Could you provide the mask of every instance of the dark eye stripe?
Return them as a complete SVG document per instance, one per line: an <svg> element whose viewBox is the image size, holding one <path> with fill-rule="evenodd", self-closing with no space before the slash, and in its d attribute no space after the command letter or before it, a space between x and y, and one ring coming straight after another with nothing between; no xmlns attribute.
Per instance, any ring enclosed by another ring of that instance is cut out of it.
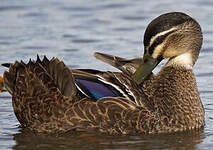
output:
<svg viewBox="0 0 213 150"><path fill-rule="evenodd" d="M177 30L172 30L174 31L171 31L167 33L156 38L155 40L149 48L148 52L149 52L150 55L152 55L156 46L162 43L168 35L176 31Z"/></svg>

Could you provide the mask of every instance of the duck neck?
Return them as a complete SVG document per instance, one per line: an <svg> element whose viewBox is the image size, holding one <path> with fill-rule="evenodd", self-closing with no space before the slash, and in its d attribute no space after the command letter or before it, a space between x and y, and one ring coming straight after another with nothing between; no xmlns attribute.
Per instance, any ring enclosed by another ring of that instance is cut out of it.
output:
<svg viewBox="0 0 213 150"><path fill-rule="evenodd" d="M191 52L187 52L182 54L181 55L170 58L170 59L166 64L165 66L171 66L177 68L184 68L188 70L192 70L194 63L197 58L194 57Z"/></svg>
<svg viewBox="0 0 213 150"><path fill-rule="evenodd" d="M198 121L199 123L203 123L204 113L203 107L200 98L194 74L192 70L183 66L179 66L167 65L166 66L162 68L160 72L158 74L154 84L154 88L155 90L153 94L155 96L153 97L155 110L162 116L167 117L168 121L177 120L177 118L180 119L180 123L184 124L188 124L190 121L190 124L194 124L196 127L197 123L194 121Z"/></svg>

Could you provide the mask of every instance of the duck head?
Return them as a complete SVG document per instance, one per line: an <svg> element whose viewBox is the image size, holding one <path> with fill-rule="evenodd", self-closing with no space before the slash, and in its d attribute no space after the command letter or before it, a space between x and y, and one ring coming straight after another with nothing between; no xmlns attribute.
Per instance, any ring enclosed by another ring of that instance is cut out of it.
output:
<svg viewBox="0 0 213 150"><path fill-rule="evenodd" d="M167 65L180 66L184 67L187 69L191 69L196 61L198 57L202 44L203 38L201 28L197 21L189 16L183 13L179 12L170 12L172 13L167 13L160 16L154 19L148 26L145 32L143 44L144 44L144 55L141 63L134 74L133 78L137 84L141 84L152 71L162 60L166 58L170 58Z"/></svg>

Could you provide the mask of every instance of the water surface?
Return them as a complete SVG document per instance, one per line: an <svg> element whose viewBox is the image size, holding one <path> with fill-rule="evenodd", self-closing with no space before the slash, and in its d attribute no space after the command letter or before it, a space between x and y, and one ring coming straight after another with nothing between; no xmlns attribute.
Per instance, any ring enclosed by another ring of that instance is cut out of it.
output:
<svg viewBox="0 0 213 150"><path fill-rule="evenodd" d="M37 53L41 56L46 55L50 58L53 57L58 57L66 63L69 67L76 68L89 68L105 70L115 70L115 69L93 58L93 52L98 51L127 58L131 58L141 56L143 52L142 42L144 31L148 23L155 17L163 13L173 11L182 11L192 16L199 22L202 27L204 35L204 41L202 50L198 61L194 69L203 104L206 112L206 125L203 131L171 134L166 134L147 136L143 135L131 136L109 136L100 134L78 133L71 135L60 135L56 136L36 135L19 128L19 123L14 115L11 102L11 97L7 92L0 95L0 150L23 149L99 149L104 149L108 150L115 149L130 149L134 150L145 149L164 149L168 150L179 149L195 150L204 149L211 149L213 138L213 105L212 101L213 93L213 31L212 24L213 26L213 2L210 0L187 0L183 1L171 0L158 1L152 0L147 1L143 0L115 0L102 1L96 0L80 0L76 1L64 0L53 0L49 1L37 0L24 0L20 1L10 0L1 0L0 9L0 63L9 62L22 59L26 61L30 58L36 58ZM4 72L5 68L0 67L0 75Z"/></svg>

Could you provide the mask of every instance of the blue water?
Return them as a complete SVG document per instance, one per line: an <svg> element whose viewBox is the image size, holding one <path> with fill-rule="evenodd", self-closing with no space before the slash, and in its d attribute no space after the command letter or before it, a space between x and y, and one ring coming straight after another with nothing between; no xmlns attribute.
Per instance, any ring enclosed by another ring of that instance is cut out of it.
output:
<svg viewBox="0 0 213 150"><path fill-rule="evenodd" d="M213 104L212 100L213 96L213 15L213 0L184 0L180 1L174 0L166 0L162 1L150 0L134 0L104 0L53 0L49 1L39 0L1 0L0 5L0 63L8 62L12 62L16 60L22 60L26 61L30 58L36 58L37 54L41 55L46 55L50 58L57 57L64 61L69 67L76 68L89 68L105 70L115 70L115 69L95 59L92 54L96 51L103 52L123 57L130 58L141 56L143 52L142 42L144 31L148 23L155 17L163 13L173 11L182 11L194 17L200 24L203 30L204 38L203 47L199 59L194 68L199 89L206 113L206 125L203 132L197 133L186 133L146 136L110 136L95 134L77 133L73 135L56 137L40 135L35 135L19 128L19 123L14 115L11 102L11 96L7 93L0 93L0 150L39 149L104 149L108 150L115 149L129 150L150 149L163 149L170 150L177 149L198 150L203 149L209 150L213 145ZM0 67L1 76L6 68Z"/></svg>

